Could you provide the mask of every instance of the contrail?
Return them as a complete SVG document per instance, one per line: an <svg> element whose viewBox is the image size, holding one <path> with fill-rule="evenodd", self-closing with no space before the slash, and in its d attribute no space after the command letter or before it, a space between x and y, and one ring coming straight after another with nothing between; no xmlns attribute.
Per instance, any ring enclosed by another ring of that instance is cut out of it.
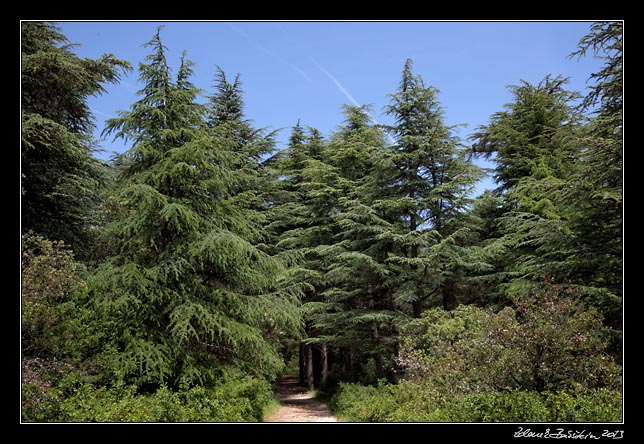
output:
<svg viewBox="0 0 644 444"><path fill-rule="evenodd" d="M95 114L108 118L114 118L114 116L103 112L99 110L95 109L90 110Z"/></svg>
<svg viewBox="0 0 644 444"><path fill-rule="evenodd" d="M313 62L336 86L354 106L361 106L357 101L350 93L341 83L339 80L328 71L320 65L314 59ZM368 116L373 119L375 123L375 121L372 116Z"/></svg>
<svg viewBox="0 0 644 444"><path fill-rule="evenodd" d="M241 36L252 46L264 53L273 59L288 66L309 82L312 82L312 80L305 71L298 67L292 63L285 60L270 50L263 46L255 42L247 33L237 26L233 25L235 24L227 23L228 27Z"/></svg>
<svg viewBox="0 0 644 444"><path fill-rule="evenodd" d="M312 80L305 71L293 64L289 62L285 62L276 56L274 57L276 58L284 63L287 63L291 68L297 72L304 78L309 82L312 82Z"/></svg>
<svg viewBox="0 0 644 444"><path fill-rule="evenodd" d="M352 104L357 107L361 106L355 98L351 94L341 83L337 78L313 59L311 58L312 62L316 65L318 69L324 73L335 85ZM374 116L367 112L366 114L372 121L375 125L380 125ZM394 145L395 141L391 135L385 131L384 131L390 142Z"/></svg>
<svg viewBox="0 0 644 444"><path fill-rule="evenodd" d="M129 91L130 92L135 92L136 94L140 88L136 84L124 79L120 79L118 83L118 87L123 87Z"/></svg>

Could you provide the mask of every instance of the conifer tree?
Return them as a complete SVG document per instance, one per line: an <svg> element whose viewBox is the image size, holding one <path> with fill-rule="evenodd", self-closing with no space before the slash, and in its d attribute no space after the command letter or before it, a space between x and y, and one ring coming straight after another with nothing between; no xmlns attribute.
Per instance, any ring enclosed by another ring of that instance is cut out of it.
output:
<svg viewBox="0 0 644 444"><path fill-rule="evenodd" d="M238 172L236 182L235 199L240 206L253 210L247 215L259 217L255 222L262 225L266 223L263 213L267 208L266 203L267 197L276 181L265 166L265 159L274 152L274 132L266 134L264 129L254 129L251 121L245 118L242 84L238 73L230 83L221 67L216 67L215 84L215 93L208 97L206 115L207 127L221 134L225 134L232 142L230 149L234 154L232 169Z"/></svg>
<svg viewBox="0 0 644 444"><path fill-rule="evenodd" d="M515 100L505 106L506 110L493 115L489 124L473 135L473 151L489 157L493 156L497 164L494 176L498 186L492 194L501 199L496 225L500 234L487 247L491 262L496 263L496 271L487 278L491 282L509 284L511 288L530 284L524 280L540 281L544 275L554 277L561 276L561 260L566 257L568 241L566 225L576 210L563 197L562 190L569 186L571 179L579 169L580 146L578 136L581 126L581 117L572 104L580 95L565 89L567 78L547 76L537 86L526 82L510 88Z"/></svg>
<svg viewBox="0 0 644 444"><path fill-rule="evenodd" d="M323 153L323 157L329 165L329 173L325 175L327 185L335 194L334 206L330 223L333 232L328 244L318 248L327 287L322 294L322 303L315 306L318 311L312 317L316 335L321 335L329 342L346 378L372 383L383 377L393 378L393 357L395 353L395 324L403 315L396 310L392 296L393 291L388 282L387 245L378 239L378 235L389 227L389 223L381 218L371 206L379 192L374 181L378 158L384 153L385 145L382 131L371 123L367 107L344 106L345 122L331 137L331 142Z"/></svg>
<svg viewBox="0 0 644 444"><path fill-rule="evenodd" d="M588 80L595 80L582 104L582 109L590 113L591 119L580 136L580 144L585 147L581 154L579 172L573 177L572 185L564 195L571 206L577 209L570 221L572 236L569 258L565 264L569 272L569 280L579 283L589 295L587 299L603 313L607 322L615 331L613 350L620 350L619 339L622 326L623 263L623 59L623 24L619 22L597 22L592 25L589 33L581 39L578 48L571 56L585 56L589 50L593 56L604 61L603 67Z"/></svg>
<svg viewBox="0 0 644 444"><path fill-rule="evenodd" d="M572 103L579 98L579 94L565 89L568 80L559 76L555 77L549 75L536 85L523 81L518 85L509 87L515 100L505 106L506 110L494 114L491 119L489 125L479 128L472 138L475 142L473 146L474 152L489 157L493 156L496 163L494 178L498 186L495 191L495 195L504 195L507 203L506 209L536 211L546 216L553 206L552 202L534 200L524 193L513 194L521 183L528 181L556 180L563 181L570 177L576 169L579 149L572 139L572 135L580 127L580 117L573 108Z"/></svg>
<svg viewBox="0 0 644 444"><path fill-rule="evenodd" d="M504 200L505 213L498 221L505 226L505 235L496 241L499 253L511 259L504 269L513 284L521 284L520 278L536 280L545 275L578 290L587 304L597 307L612 327L619 330L621 324L622 244L622 122L621 23L596 23L581 41L576 55L583 56L589 49L606 60L604 67L590 78L598 80L577 110L572 103L579 95L564 91L565 79L548 77L537 86L525 84L514 88L515 102L507 107L507 111L494 116L490 125L477 134L474 149L488 154L495 153L498 163L497 176L500 186L496 191ZM595 115L588 121L584 121L581 111L591 111Z"/></svg>
<svg viewBox="0 0 644 444"><path fill-rule="evenodd" d="M426 87L421 77L413 74L411 60L406 61L397 93L391 95L391 103L385 111L395 119L395 124L387 128L396 140L384 157L380 170L386 184L380 199L373 204L383 218L391 223L394 229L380 235L381 239L391 242L393 247L387 260L396 276L396 299L402 303L410 304L415 317L420 316L424 303L436 295L444 307L452 308L456 306L455 287L459 272L458 257L470 231L462 218L469 204L469 194L480 175L479 169L468 161L458 138L452 134L452 128L445 125L443 111L438 102L436 88Z"/></svg>
<svg viewBox="0 0 644 444"><path fill-rule="evenodd" d="M159 30L146 45L152 52L138 68L143 86L139 100L117 118L109 120L106 131L133 143L123 160L118 199L123 217L111 224L106 233L118 244L117 254L108 260L95 276L93 282L93 301L98 312L116 328L101 358L118 376L141 386L213 383L226 369L235 368L265 377L274 377L282 365L274 337L283 334L297 334L301 325L297 308L298 292L296 288L282 288L279 281L284 269L283 264L255 247L247 236L262 231L246 218L249 210L238 206L235 200L237 184L235 142L229 132L207 127L204 106L195 103L199 91L191 84L192 63L183 56L176 77L172 77Z"/></svg>
<svg viewBox="0 0 644 444"><path fill-rule="evenodd" d="M122 71L130 69L130 64L107 53L98 59L81 58L74 54L72 46L54 23L26 21L21 23L21 112L22 227L54 240L62 240L73 248L78 256L86 260L91 253L89 229L93 223L92 214L98 200L98 193L104 169L100 162L93 156L94 150L92 135L94 124L92 113L87 103L88 98L105 92L105 83L118 83Z"/></svg>
<svg viewBox="0 0 644 444"><path fill-rule="evenodd" d="M305 253L302 249L314 244L310 236L315 236L315 230L322 225L324 221L320 219L321 214L316 214L311 201L313 197L306 191L312 187L306 173L311 171L311 165L320 161L321 147L324 143L319 131L308 127L308 131L298 122L292 129L287 148L277 153L268 160L269 167L276 171L279 185L271 197L272 205L270 218L271 222L269 228L274 238L273 243L282 256L292 264Z"/></svg>
<svg viewBox="0 0 644 444"><path fill-rule="evenodd" d="M305 336L299 347L300 359L300 379L311 387L323 376L314 373L313 348L325 343L311 338L318 335L312 334L310 317L306 316L307 304L320 302L324 285L322 264L318 252L320 247L329 243L332 230L330 226L330 212L333 210L338 191L328 186L328 182L324 176L330 173L329 166L321 161L321 154L325 142L319 132L314 128L305 129L299 122L292 129L287 147L269 159L268 164L279 179L270 199L272 203L269 217L273 251L288 264L288 281L290 285L302 286L306 290L303 298L306 327Z"/></svg>
<svg viewBox="0 0 644 444"><path fill-rule="evenodd" d="M512 254L508 252L505 244L498 239L504 236L500 217L506 212L503 199L493 194L491 190L487 190L474 200L472 207L468 214L469 221L472 227L471 237L467 250L471 265L467 270L463 283L461 302L465 304L474 304L481 307L490 306L494 308L501 308L508 303L507 297L503 292L500 285L509 281L515 274L510 268L513 258Z"/></svg>

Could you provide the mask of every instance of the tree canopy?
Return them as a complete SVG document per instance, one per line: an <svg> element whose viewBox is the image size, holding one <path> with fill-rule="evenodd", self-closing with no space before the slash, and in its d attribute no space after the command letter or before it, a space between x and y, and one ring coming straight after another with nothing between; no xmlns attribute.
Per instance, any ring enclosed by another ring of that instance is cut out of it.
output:
<svg viewBox="0 0 644 444"><path fill-rule="evenodd" d="M246 116L242 74L231 75L214 65L212 91L202 91L193 84L195 64L185 52L172 61L160 26L144 47L148 55L136 66L141 87L132 105L106 121L102 135L121 140L128 148L109 161L97 160L94 121L88 101L130 69L130 63L109 54L96 59L80 58L55 24L35 21L21 23L21 202L22 206L21 309L22 418L28 422L133 422L259 421L271 401L278 378L299 373L301 383L332 397L334 406L349 418L415 421L521 420L602 421L621 417L623 301L623 25L619 22L594 22L570 57L596 56L603 64L585 93L568 90L568 79L550 73L537 83L520 80L509 88L511 100L465 140L448 121L438 88L425 83L409 58L383 112L388 124L376 123L372 105L343 105L341 122L329 135L302 121L293 122L286 146L279 146L276 129L259 128ZM480 155L493 162L494 188L476 195L476 185L487 173L475 163Z"/></svg>
<svg viewBox="0 0 644 444"><path fill-rule="evenodd" d="M98 59L80 58L73 51L73 46L54 24L43 22L21 22L21 29L21 211L22 229L33 230L53 240L62 240L75 248L77 254L89 254L93 211L103 174L103 166L93 155L96 147L91 139L95 124L87 102L87 98L106 92L105 84L118 82L122 72L130 69L130 63L107 54Z"/></svg>

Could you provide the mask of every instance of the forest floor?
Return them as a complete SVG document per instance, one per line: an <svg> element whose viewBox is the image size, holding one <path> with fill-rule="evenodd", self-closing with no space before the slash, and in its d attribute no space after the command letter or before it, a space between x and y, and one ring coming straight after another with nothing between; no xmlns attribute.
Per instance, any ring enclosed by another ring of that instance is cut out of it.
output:
<svg viewBox="0 0 644 444"><path fill-rule="evenodd" d="M294 378L287 378L279 381L278 386L278 392L282 405L275 413L264 419L264 422L337 422L327 404L315 399L314 394L299 384L298 380Z"/></svg>

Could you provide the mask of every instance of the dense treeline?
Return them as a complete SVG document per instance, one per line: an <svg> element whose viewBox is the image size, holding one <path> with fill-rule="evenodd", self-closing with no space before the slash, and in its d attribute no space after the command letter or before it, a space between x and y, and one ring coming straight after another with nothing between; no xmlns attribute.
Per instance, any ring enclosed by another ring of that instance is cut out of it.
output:
<svg viewBox="0 0 644 444"><path fill-rule="evenodd" d="M77 58L54 23L26 22L22 24L22 421L259 421L272 398L271 385L287 371L298 370L301 382L335 395L332 403L343 419L362 421L621 421L622 241L622 23L595 22L571 57L598 56L605 62L586 96L566 89L566 79L549 75L537 84L522 82L510 87L514 99L465 141L447 126L436 88L427 85L408 59L385 111L394 121L389 127L374 123L368 106L343 106L343 123L329 136L297 121L286 147L276 147L275 134L254 127L245 116L241 79L216 68L214 92L204 93L191 84L193 62L183 53L175 73L166 57L161 27L146 45L150 54L137 68L142 85L137 101L106 124L103 134L124 140L130 148L107 163L93 157L93 118L85 101L132 67L110 54L96 60ZM475 197L472 191L485 173L471 161L475 155L493 159L496 188Z"/></svg>

